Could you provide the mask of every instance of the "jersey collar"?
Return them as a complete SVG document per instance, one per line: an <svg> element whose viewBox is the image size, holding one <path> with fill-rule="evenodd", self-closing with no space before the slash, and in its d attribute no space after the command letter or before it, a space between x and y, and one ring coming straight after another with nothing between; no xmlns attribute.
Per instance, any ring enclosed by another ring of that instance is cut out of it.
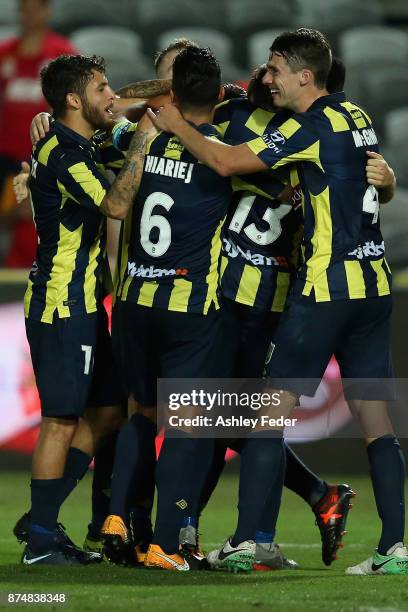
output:
<svg viewBox="0 0 408 612"><path fill-rule="evenodd" d="M75 142L80 146L92 150L93 148L93 144L91 140L87 139L81 135L70 128L62 124L56 119L53 124L54 128L60 133L71 140Z"/></svg>
<svg viewBox="0 0 408 612"><path fill-rule="evenodd" d="M346 97L344 91L338 92L326 95L319 98L315 100L306 112L309 112L313 110L322 106L327 106L334 103L340 103L346 101Z"/></svg>

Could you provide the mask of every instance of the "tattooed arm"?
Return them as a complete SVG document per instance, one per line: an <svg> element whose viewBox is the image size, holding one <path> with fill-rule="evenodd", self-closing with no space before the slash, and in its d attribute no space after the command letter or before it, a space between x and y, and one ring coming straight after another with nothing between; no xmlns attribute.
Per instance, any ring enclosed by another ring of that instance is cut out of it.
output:
<svg viewBox="0 0 408 612"><path fill-rule="evenodd" d="M143 100L167 93L171 90L171 79L153 79L129 84L116 91L116 94L122 98L133 98Z"/></svg>
<svg viewBox="0 0 408 612"><path fill-rule="evenodd" d="M125 219L137 193L139 188L143 173L144 162L147 142L157 133L149 118L145 115L139 123L134 135L131 141L127 155L120 172L111 187L101 202L100 209L102 213L111 218L118 219Z"/></svg>

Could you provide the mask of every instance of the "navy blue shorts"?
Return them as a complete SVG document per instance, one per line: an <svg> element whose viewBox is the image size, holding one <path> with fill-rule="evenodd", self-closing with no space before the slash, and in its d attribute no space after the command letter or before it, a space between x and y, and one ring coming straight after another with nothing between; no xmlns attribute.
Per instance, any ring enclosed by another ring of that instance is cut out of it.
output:
<svg viewBox="0 0 408 612"><path fill-rule="evenodd" d="M223 378L231 373L231 354L226 343L222 341L223 331L220 310L210 310L207 315L169 311L164 309L147 307L128 302L122 302L119 309L121 330L120 336L123 349L123 360L128 390L141 405L154 407L157 402L157 378Z"/></svg>
<svg viewBox="0 0 408 612"><path fill-rule="evenodd" d="M106 310L102 306L98 312L65 318L55 317L52 324L44 323L26 318L26 329L37 386L41 402L41 410L44 417L65 418L69 416L82 417L87 406L109 406L119 404L123 396L123 390L119 383L118 369L114 360Z"/></svg>
<svg viewBox="0 0 408 612"><path fill-rule="evenodd" d="M290 390L298 394L313 396L324 373L331 356L335 355L343 379L357 379L361 382L346 385L344 389L347 399L385 400L394 399L393 370L390 348L390 323L392 308L392 297L388 296L316 303L312 298L303 296L291 296L275 335L272 356L266 367L267 374L272 380L272 386Z"/></svg>
<svg viewBox="0 0 408 612"><path fill-rule="evenodd" d="M281 313L258 309L223 297L222 304L222 315L225 334L228 334L228 341L236 356L235 360L233 377L242 378L262 378L264 371L266 358L281 317Z"/></svg>

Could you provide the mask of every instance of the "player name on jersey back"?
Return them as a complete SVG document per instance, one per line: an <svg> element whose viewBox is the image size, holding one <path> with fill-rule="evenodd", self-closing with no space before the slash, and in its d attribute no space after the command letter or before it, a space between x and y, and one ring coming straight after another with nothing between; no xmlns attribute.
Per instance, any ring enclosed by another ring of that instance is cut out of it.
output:
<svg viewBox="0 0 408 612"><path fill-rule="evenodd" d="M195 164L182 161L159 157L147 154L145 164L144 171L150 173L182 180L187 184L191 182L194 165Z"/></svg>

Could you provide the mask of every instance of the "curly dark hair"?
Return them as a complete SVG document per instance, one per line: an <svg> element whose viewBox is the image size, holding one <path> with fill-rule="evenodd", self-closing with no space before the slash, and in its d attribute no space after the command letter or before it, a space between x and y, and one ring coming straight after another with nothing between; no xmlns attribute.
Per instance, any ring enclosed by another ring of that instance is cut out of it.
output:
<svg viewBox="0 0 408 612"><path fill-rule="evenodd" d="M83 99L85 95L85 90L87 85L92 78L94 71L105 74L105 60L101 57L97 56L73 55L61 55L42 69L40 75L43 94L48 103L52 109L56 118L63 117L67 110L67 102L66 98L68 93L76 93Z"/></svg>
<svg viewBox="0 0 408 612"><path fill-rule="evenodd" d="M239 85L232 83L227 83L223 85L224 91L224 96L223 100L227 100L239 98L247 98L247 93L245 89Z"/></svg>

